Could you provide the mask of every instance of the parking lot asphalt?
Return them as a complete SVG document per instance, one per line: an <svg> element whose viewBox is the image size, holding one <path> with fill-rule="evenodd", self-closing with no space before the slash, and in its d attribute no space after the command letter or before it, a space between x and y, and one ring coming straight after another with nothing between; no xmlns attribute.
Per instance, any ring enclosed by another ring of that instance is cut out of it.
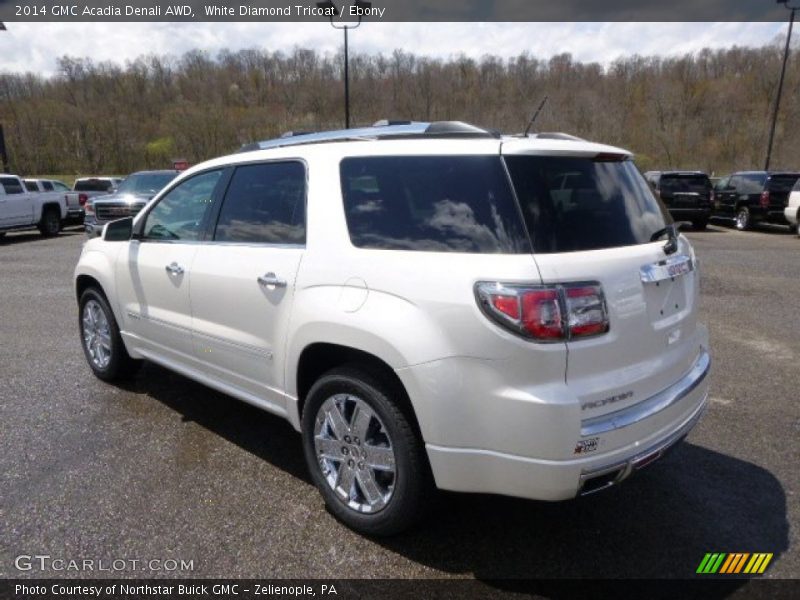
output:
<svg viewBox="0 0 800 600"><path fill-rule="evenodd" d="M79 346L77 309L70 279L85 236L77 229L46 240L34 233L9 233L0 246L0 577L106 576L97 572L18 571L13 562L18 555L44 554L67 560L181 560L193 562L193 570L168 571L149 568L113 573L125 577L386 577L419 578L691 577L706 552L771 552L775 555L764 577L787 578L799 576L800 476L796 443L800 435L800 240L783 229L743 233L717 226L691 233L702 271L701 318L710 326L713 361L709 408L697 427L675 451L618 487L583 499L553 504L489 496L440 494L432 516L412 532L386 540L370 540L345 529L328 514L304 467L300 438L286 422L150 364L131 383L119 388L93 378Z"/></svg>

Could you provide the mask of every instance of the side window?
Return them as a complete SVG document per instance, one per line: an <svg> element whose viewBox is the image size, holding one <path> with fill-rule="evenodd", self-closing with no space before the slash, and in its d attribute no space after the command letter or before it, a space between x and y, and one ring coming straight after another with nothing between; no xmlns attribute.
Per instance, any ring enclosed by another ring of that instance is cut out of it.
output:
<svg viewBox="0 0 800 600"><path fill-rule="evenodd" d="M742 177L738 176L733 176L730 180L728 187L728 189L733 190L739 192L743 191L742 189L743 181Z"/></svg>
<svg viewBox="0 0 800 600"><path fill-rule="evenodd" d="M16 178L8 177L0 177L0 185L2 185L6 194L20 194L24 193L24 189L20 183Z"/></svg>
<svg viewBox="0 0 800 600"><path fill-rule="evenodd" d="M54 181L53 184L55 190L58 191L70 191L70 188L61 182L57 181Z"/></svg>
<svg viewBox="0 0 800 600"><path fill-rule="evenodd" d="M214 170L197 175L182 182L166 194L147 215L143 231L143 238L158 240L189 241L197 241L202 234L206 215L213 200L214 191L221 175L222 170Z"/></svg>
<svg viewBox="0 0 800 600"><path fill-rule="evenodd" d="M305 166L299 162L282 162L238 166L234 173L223 201L214 236L214 241L267 244L304 244L306 237L305 219L306 181Z"/></svg>
<svg viewBox="0 0 800 600"><path fill-rule="evenodd" d="M33 181L28 180L24 180L24 185L27 191L30 192L38 192L38 188L35 182Z"/></svg>
<svg viewBox="0 0 800 600"><path fill-rule="evenodd" d="M800 192L800 179L799 177L797 181L795 184L792 189L793 192Z"/></svg>
<svg viewBox="0 0 800 600"><path fill-rule="evenodd" d="M741 185L737 186L740 192L746 194L755 194L759 193L764 189L764 185L766 180L766 176L755 174L748 174L750 175L745 175L740 178Z"/></svg>
<svg viewBox="0 0 800 600"><path fill-rule="evenodd" d="M43 181L42 184L44 190L47 191L54 191L54 188L52 183L48 181Z"/></svg>

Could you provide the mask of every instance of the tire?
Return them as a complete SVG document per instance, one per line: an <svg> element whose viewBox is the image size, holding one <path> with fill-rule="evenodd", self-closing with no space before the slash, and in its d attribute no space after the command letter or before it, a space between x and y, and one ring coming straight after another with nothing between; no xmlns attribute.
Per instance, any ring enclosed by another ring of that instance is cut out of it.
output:
<svg viewBox="0 0 800 600"><path fill-rule="evenodd" d="M308 394L302 417L302 432L305 458L313 480L331 513L347 526L363 534L381 536L396 534L408 528L420 519L431 505L434 489L427 459L421 440L398 401L402 392L394 389L359 367L342 367L330 371L315 382Z"/></svg>
<svg viewBox="0 0 800 600"><path fill-rule="evenodd" d="M742 205L737 211L735 218L735 226L737 230L742 231L746 231L752 229L752 224L750 212L748 208Z"/></svg>
<svg viewBox="0 0 800 600"><path fill-rule="evenodd" d="M700 231L704 230L707 228L708 222L708 218L703 218L699 219L692 221L693 229Z"/></svg>
<svg viewBox="0 0 800 600"><path fill-rule="evenodd" d="M800 237L800 214L798 217L798 221L795 227L797 236Z"/></svg>
<svg viewBox="0 0 800 600"><path fill-rule="evenodd" d="M136 373L142 361L132 359L124 346L117 323L105 297L97 288L91 287L84 291L80 299L79 323L81 344L87 361L95 376L104 381L114 381L128 378Z"/></svg>
<svg viewBox="0 0 800 600"><path fill-rule="evenodd" d="M45 207L43 211L41 219L39 223L38 228L42 236L47 237L57 236L61 229L61 225L60 214L57 208L53 207Z"/></svg>
<svg viewBox="0 0 800 600"><path fill-rule="evenodd" d="M6 234L6 232L0 232L0 239L4 238Z"/></svg>

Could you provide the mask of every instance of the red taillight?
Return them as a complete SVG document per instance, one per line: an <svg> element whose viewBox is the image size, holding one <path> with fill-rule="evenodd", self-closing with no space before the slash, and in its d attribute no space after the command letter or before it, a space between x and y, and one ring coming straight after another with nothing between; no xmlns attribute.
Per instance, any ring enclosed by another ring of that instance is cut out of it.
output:
<svg viewBox="0 0 800 600"><path fill-rule="evenodd" d="M547 286L531 286L493 282L480 282L475 286L477 300L484 313L499 324L516 333L540 342L551 342L603 334L609 330L609 322L602 287L598 284L571 284Z"/></svg>
<svg viewBox="0 0 800 600"><path fill-rule="evenodd" d="M586 286L565 288L565 296L567 309L570 337L583 337L601 334L608 331L609 323L607 315L601 285L588 285Z"/></svg>
<svg viewBox="0 0 800 600"><path fill-rule="evenodd" d="M84 206L88 200L88 195L84 193L79 193L78 196L79 205Z"/></svg>
<svg viewBox="0 0 800 600"><path fill-rule="evenodd" d="M761 207L765 208L769 207L770 195L769 191L763 191L760 196L760 203Z"/></svg>
<svg viewBox="0 0 800 600"><path fill-rule="evenodd" d="M534 339L545 340L558 340L564 338L564 331L558 292L556 289L543 289L539 290L525 291L521 293L522 315L522 326Z"/></svg>
<svg viewBox="0 0 800 600"><path fill-rule="evenodd" d="M92 203L86 203L84 207L86 215L94 215L95 212Z"/></svg>

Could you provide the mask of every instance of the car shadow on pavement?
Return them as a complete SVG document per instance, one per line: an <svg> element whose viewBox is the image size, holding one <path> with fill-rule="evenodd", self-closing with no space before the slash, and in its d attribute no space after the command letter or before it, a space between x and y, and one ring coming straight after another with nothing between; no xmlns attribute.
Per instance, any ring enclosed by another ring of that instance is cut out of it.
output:
<svg viewBox="0 0 800 600"><path fill-rule="evenodd" d="M144 393L180 414L183 422L192 422L237 445L246 451L310 485L313 485L304 462L301 437L286 420L223 394L152 363L146 362L140 375L133 380L119 384L121 388L134 393Z"/></svg>
<svg viewBox="0 0 800 600"><path fill-rule="evenodd" d="M9 246L20 243L32 242L38 240L43 242L55 239L62 236L67 237L71 237L77 235L85 235L83 230L64 230L59 233L59 236L51 237L43 237L39 231L8 232L5 236L0 236L0 246Z"/></svg>
<svg viewBox="0 0 800 600"><path fill-rule="evenodd" d="M774 552L773 564L780 560L780 554L788 548L789 529L785 494L781 484L770 472L756 465L686 442L658 462L617 487L597 494L561 503L534 502L502 497L448 493L442 500L447 509L440 508L424 525L402 536L381 541L388 548L415 561L454 574L470 574L489 582L499 579L614 578L691 578L707 552Z"/></svg>

